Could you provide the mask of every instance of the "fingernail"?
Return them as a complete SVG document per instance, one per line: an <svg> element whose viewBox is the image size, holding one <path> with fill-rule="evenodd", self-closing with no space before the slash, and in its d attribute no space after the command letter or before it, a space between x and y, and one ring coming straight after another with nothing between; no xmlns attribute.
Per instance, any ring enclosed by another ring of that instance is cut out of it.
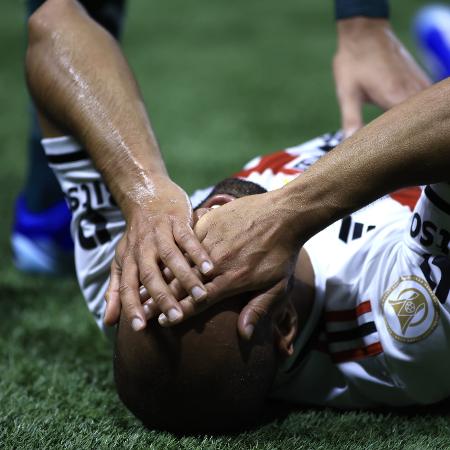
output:
<svg viewBox="0 0 450 450"><path fill-rule="evenodd" d="M144 328L145 324L144 323L140 318L136 317L135 317L132 321L131 325L134 331L139 331Z"/></svg>
<svg viewBox="0 0 450 450"><path fill-rule="evenodd" d="M254 326L250 324L244 328L244 332L248 340L249 339L252 337L254 330Z"/></svg>
<svg viewBox="0 0 450 450"><path fill-rule="evenodd" d="M201 271L203 274L207 274L209 272L213 269L213 267L211 263L207 261L204 261L201 265Z"/></svg>
<svg viewBox="0 0 450 450"><path fill-rule="evenodd" d="M164 325L167 324L168 320L165 314L161 313L158 318L158 321L160 325Z"/></svg>
<svg viewBox="0 0 450 450"><path fill-rule="evenodd" d="M144 312L146 317L146 319L151 319L153 316L151 306L150 308L150 303L153 303L151 302L147 303L149 304L144 304L143 307Z"/></svg>
<svg viewBox="0 0 450 450"><path fill-rule="evenodd" d="M200 300L207 295L207 291L202 288L198 286L195 286L191 291L192 296L196 301Z"/></svg>
<svg viewBox="0 0 450 450"><path fill-rule="evenodd" d="M181 318L182 315L181 312L174 308L171 308L168 312L168 317L169 321L173 322Z"/></svg>

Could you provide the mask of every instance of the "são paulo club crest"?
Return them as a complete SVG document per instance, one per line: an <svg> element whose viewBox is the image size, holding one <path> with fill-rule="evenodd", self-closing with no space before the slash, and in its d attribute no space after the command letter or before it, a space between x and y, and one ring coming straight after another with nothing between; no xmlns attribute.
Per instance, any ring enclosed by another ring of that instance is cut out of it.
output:
<svg viewBox="0 0 450 450"><path fill-rule="evenodd" d="M439 316L439 303L426 281L416 276L412 275L402 277L389 289L384 294L382 298L381 305L382 314L389 332L396 340L407 343L412 343L424 339L432 333L438 324Z"/></svg>

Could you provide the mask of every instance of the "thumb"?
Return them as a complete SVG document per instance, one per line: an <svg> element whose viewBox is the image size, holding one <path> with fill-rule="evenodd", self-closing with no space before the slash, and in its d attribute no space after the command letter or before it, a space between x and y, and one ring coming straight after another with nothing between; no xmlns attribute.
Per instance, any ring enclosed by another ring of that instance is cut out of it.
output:
<svg viewBox="0 0 450 450"><path fill-rule="evenodd" d="M362 117L362 100L360 96L357 92L347 91L339 95L339 103L341 114L342 128L344 132L344 138L348 138L364 125Z"/></svg>
<svg viewBox="0 0 450 450"><path fill-rule="evenodd" d="M250 340L256 327L260 321L270 313L278 304L284 300L284 295L286 283L285 278L275 285L255 297L244 307L239 316L237 325L239 333L243 339Z"/></svg>
<svg viewBox="0 0 450 450"><path fill-rule="evenodd" d="M206 214L208 213L208 209L206 208L198 208L198 209L194 211L193 215L194 223L195 224Z"/></svg>
<svg viewBox="0 0 450 450"><path fill-rule="evenodd" d="M114 259L111 265L111 271L109 285L105 294L106 306L104 317L104 321L105 325L111 326L118 322L120 315L121 310L121 306L119 290L121 275L121 270L117 263L115 259Z"/></svg>
<svg viewBox="0 0 450 450"><path fill-rule="evenodd" d="M207 234L209 228L210 222L210 216L215 211L210 211L204 208L200 208L196 213L194 217L194 221L195 225L194 228L194 232L201 243Z"/></svg>

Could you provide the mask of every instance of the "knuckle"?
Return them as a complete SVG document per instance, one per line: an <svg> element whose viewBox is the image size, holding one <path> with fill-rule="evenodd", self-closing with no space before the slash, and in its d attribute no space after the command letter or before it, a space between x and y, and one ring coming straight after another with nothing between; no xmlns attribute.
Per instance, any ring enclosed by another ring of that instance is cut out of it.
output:
<svg viewBox="0 0 450 450"><path fill-rule="evenodd" d="M120 257L118 264L119 265L122 267L126 266L126 264L134 260L134 256L133 253L130 248L129 248L125 250Z"/></svg>
<svg viewBox="0 0 450 450"><path fill-rule="evenodd" d="M152 297L156 304L161 305L162 305L167 302L168 298L168 297L166 293L162 291L157 291Z"/></svg>
<svg viewBox="0 0 450 450"><path fill-rule="evenodd" d="M266 317L268 313L266 309L260 306L256 305L255 304L252 308L252 314L257 320L261 320L265 317Z"/></svg>
<svg viewBox="0 0 450 450"><path fill-rule="evenodd" d="M215 286L211 285L207 287L207 295L208 293L206 300L203 300L207 302L211 301L217 297L217 290Z"/></svg>
<svg viewBox="0 0 450 450"><path fill-rule="evenodd" d="M185 227L181 227L177 232L177 240L181 242L186 242L192 239L193 235L189 228Z"/></svg>
<svg viewBox="0 0 450 450"><path fill-rule="evenodd" d="M129 285L125 283L121 283L119 287L119 293L122 298L122 296L126 296L130 293L131 289Z"/></svg>
<svg viewBox="0 0 450 450"><path fill-rule="evenodd" d="M216 302L224 289L219 287L212 283L207 286L207 291L208 295L206 299L201 303L208 302Z"/></svg>
<svg viewBox="0 0 450 450"><path fill-rule="evenodd" d="M220 267L226 267L229 262L230 262L231 258L231 253L226 251L216 255L214 251L211 255L213 258L216 265Z"/></svg>
<svg viewBox="0 0 450 450"><path fill-rule="evenodd" d="M180 287L182 287L185 289L190 291L195 285L199 284L199 282L194 276L189 273L185 271L181 271L178 275L177 277L180 284Z"/></svg>
<svg viewBox="0 0 450 450"><path fill-rule="evenodd" d="M249 266L245 265L243 266L235 269L234 271L233 278L239 281L238 282L238 283L248 281L252 272L252 270Z"/></svg>
<svg viewBox="0 0 450 450"><path fill-rule="evenodd" d="M177 253L175 249L172 247L167 247L162 247L160 250L160 256L163 261L167 261L171 260L175 257Z"/></svg>
<svg viewBox="0 0 450 450"><path fill-rule="evenodd" d="M141 281L143 285L147 287L152 285L155 279L155 275L154 271L150 270L147 270L141 277Z"/></svg>
<svg viewBox="0 0 450 450"><path fill-rule="evenodd" d="M200 248L197 246L193 246L189 251L189 255L194 259L200 259L204 256L205 252Z"/></svg>

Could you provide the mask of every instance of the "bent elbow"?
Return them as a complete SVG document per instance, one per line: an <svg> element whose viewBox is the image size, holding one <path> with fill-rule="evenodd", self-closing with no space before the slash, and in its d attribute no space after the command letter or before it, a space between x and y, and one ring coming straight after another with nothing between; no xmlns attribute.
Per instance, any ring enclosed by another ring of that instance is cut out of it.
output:
<svg viewBox="0 0 450 450"><path fill-rule="evenodd" d="M73 0L46 0L30 17L28 20L28 45L30 46L42 39L50 37L53 31L63 24L64 18L68 17L68 13L71 7L73 7L76 2Z"/></svg>
<svg viewBox="0 0 450 450"><path fill-rule="evenodd" d="M28 80L42 57L48 54L48 50L55 35L60 30L67 26L67 21L73 14L73 7L77 4L76 0L47 0L28 18L28 42L25 61L25 69Z"/></svg>

